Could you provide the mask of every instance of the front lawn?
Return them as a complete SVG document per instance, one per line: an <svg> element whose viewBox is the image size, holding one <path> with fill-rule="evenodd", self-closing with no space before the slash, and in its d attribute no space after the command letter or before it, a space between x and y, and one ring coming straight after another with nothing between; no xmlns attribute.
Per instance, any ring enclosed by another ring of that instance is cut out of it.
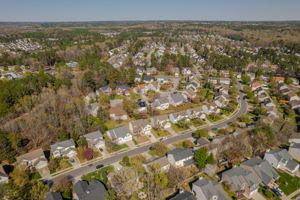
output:
<svg viewBox="0 0 300 200"><path fill-rule="evenodd" d="M133 139L135 143L135 144L139 144L144 143L149 141L148 137L144 135L136 135L136 137L135 135Z"/></svg>
<svg viewBox="0 0 300 200"><path fill-rule="evenodd" d="M194 127L198 127L205 124L206 123L202 120L198 118L193 118L195 119L191 119L191 123Z"/></svg>
<svg viewBox="0 0 300 200"><path fill-rule="evenodd" d="M211 122L215 122L223 119L223 117L218 115L211 115L213 114L209 115L208 114L207 119Z"/></svg>
<svg viewBox="0 0 300 200"><path fill-rule="evenodd" d="M278 172L280 176L279 181L278 179L279 188L287 195L288 195L300 188L300 178L296 176L292 176L284 172Z"/></svg>
<svg viewBox="0 0 300 200"><path fill-rule="evenodd" d="M265 199L270 200L280 200L280 198L272 191L271 191L269 187L260 185L259 186L258 192L262 194L265 198Z"/></svg>
<svg viewBox="0 0 300 200"><path fill-rule="evenodd" d="M90 173L86 174L81 177L81 179L86 181L90 181L94 179L98 180L104 183L105 184L107 184L107 176L109 173L114 171L114 167L112 166L107 166L105 167L104 167L100 169Z"/></svg>
<svg viewBox="0 0 300 200"><path fill-rule="evenodd" d="M172 124L171 126L173 130L177 133L187 130L189 129L187 128L180 127L176 124Z"/></svg>
<svg viewBox="0 0 300 200"><path fill-rule="evenodd" d="M166 137L170 135L170 134L167 130L163 129L159 130L154 130L153 128L152 133L154 136L154 137L158 138L162 137Z"/></svg>
<svg viewBox="0 0 300 200"><path fill-rule="evenodd" d="M195 146L190 140L184 140L173 144L173 146L175 146L177 148L191 148Z"/></svg>
<svg viewBox="0 0 300 200"><path fill-rule="evenodd" d="M41 178L41 176L39 172L33 172L35 173L31 173L29 177L31 181L32 180L37 180Z"/></svg>

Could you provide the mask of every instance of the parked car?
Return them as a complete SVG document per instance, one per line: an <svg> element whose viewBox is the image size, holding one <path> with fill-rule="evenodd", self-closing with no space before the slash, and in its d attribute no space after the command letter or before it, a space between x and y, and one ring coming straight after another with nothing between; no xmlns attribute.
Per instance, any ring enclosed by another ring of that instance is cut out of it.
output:
<svg viewBox="0 0 300 200"><path fill-rule="evenodd" d="M96 166L96 169L99 169L105 166L102 164L100 164Z"/></svg>

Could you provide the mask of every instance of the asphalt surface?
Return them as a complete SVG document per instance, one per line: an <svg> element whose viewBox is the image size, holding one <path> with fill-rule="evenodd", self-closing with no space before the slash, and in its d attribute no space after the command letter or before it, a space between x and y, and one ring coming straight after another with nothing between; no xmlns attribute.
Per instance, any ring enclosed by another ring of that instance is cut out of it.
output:
<svg viewBox="0 0 300 200"><path fill-rule="evenodd" d="M145 152L149 151L149 149L152 145L151 143L144 146L136 147L138 148L133 149L113 155L110 157L100 160L88 165L79 167L80 168L73 169L64 173L59 174L54 177L50 178L50 180L58 180L63 177L66 176L71 179L78 177L96 170L96 166L99 165L103 165L105 166L110 165L121 160L122 160L123 157L127 156L129 157L144 153ZM244 95L243 93L239 92L240 109L230 118L219 123L210 126L205 129L217 129L222 128L228 125L233 122L244 114L247 110L247 103L245 99L244 100ZM183 140L190 138L192 135L193 131L189 131L173 137L169 138L163 141L167 144L170 144ZM238 88L240 92L240 90L240 84L238 84Z"/></svg>

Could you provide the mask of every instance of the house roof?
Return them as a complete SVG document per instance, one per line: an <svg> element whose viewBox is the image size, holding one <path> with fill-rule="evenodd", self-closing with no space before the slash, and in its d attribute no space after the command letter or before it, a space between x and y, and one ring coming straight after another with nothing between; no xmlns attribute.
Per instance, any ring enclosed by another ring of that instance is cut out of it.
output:
<svg viewBox="0 0 300 200"><path fill-rule="evenodd" d="M217 199L224 200L229 200L230 198L228 197L223 189L219 183L215 181L204 178L201 177L200 179L193 183L193 189L197 196L197 190L194 190L194 187L201 189L202 192L204 196L205 196L207 200L213 199L214 195L215 197L216 195Z"/></svg>
<svg viewBox="0 0 300 200"><path fill-rule="evenodd" d="M154 80L154 78L150 76L146 75L144 75L143 78L143 80L148 81Z"/></svg>
<svg viewBox="0 0 300 200"><path fill-rule="evenodd" d="M160 167L163 167L169 165L168 158L167 160L166 156L162 156L164 157L157 158L148 162L145 163L146 165L159 164Z"/></svg>
<svg viewBox="0 0 300 200"><path fill-rule="evenodd" d="M163 115L160 115L152 117L152 119L154 122L155 123L158 121L162 121L169 120L169 118L167 114Z"/></svg>
<svg viewBox="0 0 300 200"><path fill-rule="evenodd" d="M160 105L169 103L169 99L166 97L161 97L159 98L154 100L153 105L156 107L160 106Z"/></svg>
<svg viewBox="0 0 300 200"><path fill-rule="evenodd" d="M291 155L288 153L286 149L274 149L276 150L271 150L265 153L266 154L270 154L274 156L277 160L278 161L283 160L281 159L288 160L292 159Z"/></svg>
<svg viewBox="0 0 300 200"><path fill-rule="evenodd" d="M122 138L126 137L127 133L129 133L129 129L128 131L127 127L124 126L122 127L117 128L107 131L110 135L112 139Z"/></svg>
<svg viewBox="0 0 300 200"><path fill-rule="evenodd" d="M300 151L300 143L294 143L289 147L292 148L299 149ZM299 133L299 135L300 135L300 134Z"/></svg>
<svg viewBox="0 0 300 200"><path fill-rule="evenodd" d="M127 115L127 112L124 110L123 105L120 105L113 107L109 109L109 113L112 114L117 115L115 116L120 116Z"/></svg>
<svg viewBox="0 0 300 200"><path fill-rule="evenodd" d="M96 200L94 199L100 200L104 200L105 198L106 189L102 183L96 180L92 180L89 185L87 181L79 181L75 184L73 188L75 193L76 193L80 200Z"/></svg>
<svg viewBox="0 0 300 200"><path fill-rule="evenodd" d="M133 130L139 130L143 128L149 124L148 120L146 119L141 119L131 122L132 128L133 126Z"/></svg>
<svg viewBox="0 0 300 200"><path fill-rule="evenodd" d="M181 103L186 101L185 97L180 93L174 93L176 94L171 94L170 97L174 103Z"/></svg>
<svg viewBox="0 0 300 200"><path fill-rule="evenodd" d="M265 160L257 159L258 158L253 158L246 161L241 164L241 167L246 166L251 167L253 170L265 185L267 185L269 184L271 180L276 179L279 177L278 173L274 170L272 166Z"/></svg>
<svg viewBox="0 0 300 200"><path fill-rule="evenodd" d="M17 162L22 162L22 160L32 160L40 157L44 157L45 156L43 151L41 148L30 152L17 157L17 159L16 157Z"/></svg>
<svg viewBox="0 0 300 200"><path fill-rule="evenodd" d="M259 181L253 173L249 170L239 167L235 167L222 173L222 176L227 175L229 178L230 176L231 183L238 189L236 190L241 190L244 184L246 184L248 187L253 188L258 187L259 183Z"/></svg>
<svg viewBox="0 0 300 200"><path fill-rule="evenodd" d="M98 131L96 131L83 135L85 138L93 140L94 139L103 138L103 136L101 132L100 131L99 129Z"/></svg>
<svg viewBox="0 0 300 200"><path fill-rule="evenodd" d="M66 140L61 142L56 143L52 145L51 146L51 151L53 152L59 147L65 148L73 146L75 146L75 144L73 140L71 138L70 140Z"/></svg>
<svg viewBox="0 0 300 200"><path fill-rule="evenodd" d="M171 198L169 199L172 200L196 200L196 198L192 193L187 191L184 191Z"/></svg>
<svg viewBox="0 0 300 200"><path fill-rule="evenodd" d="M63 200L63 199L60 193L56 192L49 192L46 197L45 200Z"/></svg>
<svg viewBox="0 0 300 200"><path fill-rule="evenodd" d="M193 150L190 148L177 148L173 150L169 152L168 151L168 155L172 155L175 161L177 161L182 160L186 158L194 155Z"/></svg>

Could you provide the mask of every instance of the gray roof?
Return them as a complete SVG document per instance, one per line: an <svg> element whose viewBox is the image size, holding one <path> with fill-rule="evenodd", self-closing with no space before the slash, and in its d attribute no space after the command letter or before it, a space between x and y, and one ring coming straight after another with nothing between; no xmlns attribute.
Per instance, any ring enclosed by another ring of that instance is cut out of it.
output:
<svg viewBox="0 0 300 200"><path fill-rule="evenodd" d="M256 174L261 180L265 185L267 185L269 184L271 180L279 178L279 176L278 174L269 163L265 160L257 159L258 158L253 158L246 161L241 164L241 167L243 167L243 165L250 167L251 167Z"/></svg>
<svg viewBox="0 0 300 200"><path fill-rule="evenodd" d="M219 183L215 181L204 178L200 178L200 179L193 183L193 191L195 191L197 197L197 193L198 189L195 188L200 188L203 194L206 198L208 200L213 199L211 198L215 196L219 198L217 199L224 200L229 200L230 198L228 197L223 189Z"/></svg>
<svg viewBox="0 0 300 200"><path fill-rule="evenodd" d="M129 134L129 131L127 127L124 126L122 127L117 128L107 131L110 135L112 139L121 138L127 137L126 136L128 132Z"/></svg>
<svg viewBox="0 0 300 200"><path fill-rule="evenodd" d="M174 103L181 103L186 101L185 97L180 93L174 93L176 94L171 94L170 97Z"/></svg>
<svg viewBox="0 0 300 200"><path fill-rule="evenodd" d="M101 132L100 131L100 130L96 131L95 131L84 135L85 138L88 139L92 139L90 140L96 139L100 139L98 138L102 139L101 138L103 139L103 136Z"/></svg>
<svg viewBox="0 0 300 200"><path fill-rule="evenodd" d="M298 165L298 163L297 163L293 160L288 160L287 165L286 163L286 168L291 171L295 170Z"/></svg>
<svg viewBox="0 0 300 200"><path fill-rule="evenodd" d="M92 180L89 185L87 181L79 181L73 186L74 191L80 200L104 200L105 198L106 189L102 183L96 180Z"/></svg>
<svg viewBox="0 0 300 200"><path fill-rule="evenodd" d="M290 148L300 149L300 143L293 143Z"/></svg>
<svg viewBox="0 0 300 200"><path fill-rule="evenodd" d="M169 199L172 200L196 200L196 199L192 193L187 191L183 191L185 192L182 192L171 198Z"/></svg>
<svg viewBox="0 0 300 200"><path fill-rule="evenodd" d="M148 81L154 80L154 78L150 76L146 75L144 75L143 78L143 80Z"/></svg>
<svg viewBox="0 0 300 200"><path fill-rule="evenodd" d="M49 192L46 197L45 200L63 200L63 199L60 193L56 192Z"/></svg>
<svg viewBox="0 0 300 200"><path fill-rule="evenodd" d="M266 154L270 154L274 156L277 160L278 161L284 160L288 160L292 159L291 155L288 153L286 149L277 149L275 150L271 150L268 152L266 152Z"/></svg>
<svg viewBox="0 0 300 200"><path fill-rule="evenodd" d="M169 152L168 151L168 155L172 155L173 156L175 161L178 161L194 155L193 150L190 148L177 148L173 150Z"/></svg>
<svg viewBox="0 0 300 200"><path fill-rule="evenodd" d="M235 167L222 173L222 178L225 174L226 175L229 177L230 177L231 184L233 184L238 191L242 189L244 184L246 184L250 189L252 191L259 186L259 181L253 173L249 170L239 167Z"/></svg>
<svg viewBox="0 0 300 200"><path fill-rule="evenodd" d="M51 144L51 149L52 153L54 151L59 147L67 148L68 147L75 146L75 144L73 140L71 138L70 140L66 140L61 142L56 143L52 145Z"/></svg>
<svg viewBox="0 0 300 200"><path fill-rule="evenodd" d="M154 100L153 104L156 108L157 107L163 104L169 103L169 99L166 97L161 97L159 98Z"/></svg>

